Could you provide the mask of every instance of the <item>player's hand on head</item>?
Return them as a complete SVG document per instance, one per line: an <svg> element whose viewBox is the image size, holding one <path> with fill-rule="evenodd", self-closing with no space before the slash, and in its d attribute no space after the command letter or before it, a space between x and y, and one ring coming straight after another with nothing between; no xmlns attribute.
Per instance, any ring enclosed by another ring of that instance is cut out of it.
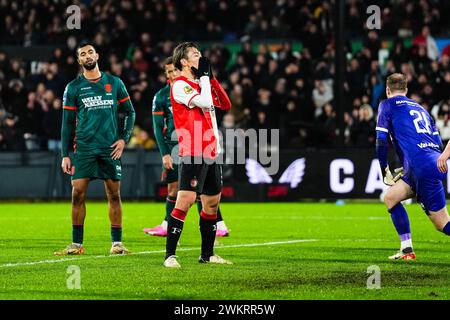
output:
<svg viewBox="0 0 450 320"><path fill-rule="evenodd" d="M194 67L191 67L191 69L194 73L197 79L203 76L210 76L210 69L211 71L210 63L209 59L206 57L200 57L198 65L198 69Z"/></svg>
<svg viewBox="0 0 450 320"><path fill-rule="evenodd" d="M447 161L448 157L444 154L441 154L438 159L437 162L437 166L439 171L443 173L446 173L447 171Z"/></svg>
<svg viewBox="0 0 450 320"><path fill-rule="evenodd" d="M71 175L71 161L69 157L63 157L62 161L61 166L63 173L65 173Z"/></svg>
<svg viewBox="0 0 450 320"><path fill-rule="evenodd" d="M164 168L169 170L169 169L173 170L173 158L168 154L163 156L162 160Z"/></svg>
<svg viewBox="0 0 450 320"><path fill-rule="evenodd" d="M120 158L122 154L125 147L125 142L123 139L119 139L112 145L110 146L114 148L110 155L111 155L112 159L116 160Z"/></svg>

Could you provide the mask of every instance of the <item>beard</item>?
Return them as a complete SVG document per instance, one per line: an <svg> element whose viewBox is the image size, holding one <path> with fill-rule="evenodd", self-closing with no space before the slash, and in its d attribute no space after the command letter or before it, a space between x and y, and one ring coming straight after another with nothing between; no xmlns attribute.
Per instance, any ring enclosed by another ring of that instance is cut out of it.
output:
<svg viewBox="0 0 450 320"><path fill-rule="evenodd" d="M97 62L95 61L91 61L93 62L87 62L83 64L82 63L83 68L86 68L84 69L91 71L89 70L93 70L97 65Z"/></svg>

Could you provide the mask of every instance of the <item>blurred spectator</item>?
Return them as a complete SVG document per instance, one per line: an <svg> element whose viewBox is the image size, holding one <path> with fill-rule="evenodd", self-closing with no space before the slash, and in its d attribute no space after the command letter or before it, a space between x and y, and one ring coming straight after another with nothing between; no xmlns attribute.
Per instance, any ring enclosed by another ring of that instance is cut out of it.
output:
<svg viewBox="0 0 450 320"><path fill-rule="evenodd" d="M43 118L43 125L45 137L47 140L47 146L48 150L57 151L61 149L61 137L60 133L62 122L62 103L60 99L54 99L44 113Z"/></svg>
<svg viewBox="0 0 450 320"><path fill-rule="evenodd" d="M10 114L7 115L2 124L0 134L0 144L3 150L8 151L20 151L24 149L24 143L22 135L17 125L17 118Z"/></svg>
<svg viewBox="0 0 450 320"><path fill-rule="evenodd" d="M316 108L315 111L315 117L319 117L322 113L322 109L324 105L328 103L333 99L333 94L332 81L331 79L323 81L319 80L315 80L315 88L314 88L312 93L313 97L313 101Z"/></svg>
<svg viewBox="0 0 450 320"><path fill-rule="evenodd" d="M352 141L353 145L359 147L373 147L375 142L375 132L376 122L373 116L373 111L371 105L365 104L360 107L358 114L358 118L348 122L352 123L350 127Z"/></svg>
<svg viewBox="0 0 450 320"><path fill-rule="evenodd" d="M450 99L439 104L434 107L433 108L431 112L432 115L435 119L436 126L438 129L442 140L445 147L446 143L450 140L450 122L449 124L450 116Z"/></svg>
<svg viewBox="0 0 450 320"><path fill-rule="evenodd" d="M146 150L154 148L156 144L155 140L151 139L147 131L142 129L137 126L135 126L133 132L133 134L130 140L128 147L132 149L142 149Z"/></svg>
<svg viewBox="0 0 450 320"><path fill-rule="evenodd" d="M450 57L450 44L448 44L443 48L442 55L442 56L446 56Z"/></svg>
<svg viewBox="0 0 450 320"><path fill-rule="evenodd" d="M318 141L318 145L327 147L331 147L335 145L336 137L336 113L333 108L333 107L330 103L326 103L323 108L323 112L316 120L316 137L315 137Z"/></svg>
<svg viewBox="0 0 450 320"><path fill-rule="evenodd" d="M424 26L422 29L421 34L420 34L414 39L413 44L415 46L421 47L426 49L426 53L429 59L432 60L437 60L439 56L439 51L436 42L430 33L430 29L429 26Z"/></svg>

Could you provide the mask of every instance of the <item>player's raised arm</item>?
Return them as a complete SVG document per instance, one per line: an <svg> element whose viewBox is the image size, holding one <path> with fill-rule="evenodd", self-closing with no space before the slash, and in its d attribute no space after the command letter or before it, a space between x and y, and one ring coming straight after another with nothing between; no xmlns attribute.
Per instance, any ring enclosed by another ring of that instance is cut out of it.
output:
<svg viewBox="0 0 450 320"><path fill-rule="evenodd" d="M182 80L175 82L173 86L173 96L176 101L190 108L199 107L203 109L209 109L213 105L212 100L211 89L210 82L208 77L203 77L200 81L201 87L202 85L201 93L199 93L195 90L186 82Z"/></svg>
<svg viewBox="0 0 450 320"><path fill-rule="evenodd" d="M211 84L213 94L214 98L213 99L218 102L216 102L217 106L218 107L223 110L230 110L231 108L231 102L226 92L220 84L215 78L211 78L210 82Z"/></svg>
<svg viewBox="0 0 450 320"><path fill-rule="evenodd" d="M211 91L211 86L209 76L209 60L203 57L199 59L199 68L197 69L192 67L192 69L196 75L200 80L201 91L200 93L195 90L191 87L184 81L176 81L173 86L173 96L176 101L185 105L190 108L199 107L208 110L213 105L213 101Z"/></svg>

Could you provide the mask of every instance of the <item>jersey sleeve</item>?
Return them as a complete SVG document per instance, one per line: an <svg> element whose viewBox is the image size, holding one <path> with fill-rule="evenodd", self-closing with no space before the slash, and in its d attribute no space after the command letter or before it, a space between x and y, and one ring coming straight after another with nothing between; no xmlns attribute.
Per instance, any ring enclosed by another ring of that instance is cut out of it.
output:
<svg viewBox="0 0 450 320"><path fill-rule="evenodd" d="M214 104L218 107L223 110L229 110L231 107L231 102L227 94L220 84L217 80L217 79L213 78L210 82L211 82L211 87L213 95Z"/></svg>
<svg viewBox="0 0 450 320"><path fill-rule="evenodd" d="M165 126L164 117L164 105L159 93L159 92L153 97L152 108L152 117L153 121L154 133L158 147L162 156L170 154L170 148L166 143L164 139L164 124Z"/></svg>
<svg viewBox="0 0 450 320"><path fill-rule="evenodd" d="M172 91L173 96L174 100L188 107L192 108L193 106L191 103L193 99L194 98L200 94L197 90L193 88L186 82L182 80L178 80L173 84Z"/></svg>
<svg viewBox="0 0 450 320"><path fill-rule="evenodd" d="M72 87L68 84L65 89L63 96L63 115L61 131L61 157L68 157L75 134L76 126L76 112L77 108L76 104L75 93Z"/></svg>
<svg viewBox="0 0 450 320"><path fill-rule="evenodd" d="M117 99L119 103L122 103L126 101L130 100L130 98L125 85L121 79L118 79L118 86L117 95Z"/></svg>
<svg viewBox="0 0 450 320"><path fill-rule="evenodd" d="M389 122L390 118L389 109L389 105L384 102L386 101L382 101L379 105L378 112L378 116L377 121L376 130L388 133L389 131Z"/></svg>
<svg viewBox="0 0 450 320"><path fill-rule="evenodd" d="M118 83L117 98L118 104L121 109L125 113L123 131L119 133L119 137L128 143L131 137L134 125L135 119L135 111L124 83L121 79L118 78Z"/></svg>
<svg viewBox="0 0 450 320"><path fill-rule="evenodd" d="M73 111L77 110L76 101L76 93L70 83L65 87L65 89L63 95L63 109L67 110L71 110Z"/></svg>

